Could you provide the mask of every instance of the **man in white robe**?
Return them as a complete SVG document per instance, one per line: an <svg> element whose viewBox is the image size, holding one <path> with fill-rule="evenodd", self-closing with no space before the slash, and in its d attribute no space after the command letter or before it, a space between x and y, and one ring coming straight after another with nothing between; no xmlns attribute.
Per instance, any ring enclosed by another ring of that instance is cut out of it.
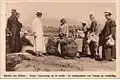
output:
<svg viewBox="0 0 120 80"><path fill-rule="evenodd" d="M45 53L45 47L43 33L43 28L40 18L42 17L42 13L41 12L37 12L36 17L32 22L33 35L34 34L36 36L34 40L35 40L34 43L34 51L36 52Z"/></svg>

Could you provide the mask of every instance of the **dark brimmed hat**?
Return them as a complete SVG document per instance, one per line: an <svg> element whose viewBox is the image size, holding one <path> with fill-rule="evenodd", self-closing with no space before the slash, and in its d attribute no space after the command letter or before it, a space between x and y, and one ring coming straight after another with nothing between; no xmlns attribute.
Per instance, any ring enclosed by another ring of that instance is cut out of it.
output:
<svg viewBox="0 0 120 80"><path fill-rule="evenodd" d="M16 9L15 9L10 10L16 12Z"/></svg>
<svg viewBox="0 0 120 80"><path fill-rule="evenodd" d="M92 12L89 16L93 16Z"/></svg>
<svg viewBox="0 0 120 80"><path fill-rule="evenodd" d="M38 16L42 15L42 12L37 12L36 15Z"/></svg>
<svg viewBox="0 0 120 80"><path fill-rule="evenodd" d="M86 25L86 21L82 21L82 25Z"/></svg>

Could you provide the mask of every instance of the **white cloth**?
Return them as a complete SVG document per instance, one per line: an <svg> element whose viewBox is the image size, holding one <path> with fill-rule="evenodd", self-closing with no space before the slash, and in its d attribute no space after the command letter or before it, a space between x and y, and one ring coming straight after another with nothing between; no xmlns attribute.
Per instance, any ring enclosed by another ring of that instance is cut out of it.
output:
<svg viewBox="0 0 120 80"><path fill-rule="evenodd" d="M34 48L35 46L35 51L46 52L45 49L44 39L43 34L43 28L40 18L36 17L32 22L32 28L34 33L35 31L36 38L34 44L35 44Z"/></svg>
<svg viewBox="0 0 120 80"><path fill-rule="evenodd" d="M93 32L89 34L88 38L87 43L90 43L92 41L98 43L99 43L99 36L98 36Z"/></svg>
<svg viewBox="0 0 120 80"><path fill-rule="evenodd" d="M113 40L112 35L111 35L107 37L108 39L106 43L106 45L111 46L112 46L116 43L114 43L114 38Z"/></svg>
<svg viewBox="0 0 120 80"><path fill-rule="evenodd" d="M79 30L77 31L79 36L82 38L86 37L85 36L84 32Z"/></svg>

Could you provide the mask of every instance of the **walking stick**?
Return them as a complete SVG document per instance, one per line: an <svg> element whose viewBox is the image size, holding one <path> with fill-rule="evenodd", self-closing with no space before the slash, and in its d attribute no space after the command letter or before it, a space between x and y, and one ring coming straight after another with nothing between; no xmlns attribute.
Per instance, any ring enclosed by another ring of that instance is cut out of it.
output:
<svg viewBox="0 0 120 80"><path fill-rule="evenodd" d="M36 36L34 34L33 38L34 36L34 46L33 49L34 47L34 52L36 52Z"/></svg>

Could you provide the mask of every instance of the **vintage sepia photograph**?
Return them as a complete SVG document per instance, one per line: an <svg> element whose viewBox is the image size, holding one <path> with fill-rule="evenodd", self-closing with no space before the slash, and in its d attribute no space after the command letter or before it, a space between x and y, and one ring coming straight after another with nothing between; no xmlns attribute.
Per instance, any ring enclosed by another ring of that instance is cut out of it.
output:
<svg viewBox="0 0 120 80"><path fill-rule="evenodd" d="M6 31L5 35L6 39L6 50L5 69L7 72L12 71L37 71L35 72L44 71L48 72L53 71L64 71L62 72L71 71L78 71L76 72L85 71L116 71L116 3L114 2L7 2L5 5L5 12L6 26L5 31Z"/></svg>

